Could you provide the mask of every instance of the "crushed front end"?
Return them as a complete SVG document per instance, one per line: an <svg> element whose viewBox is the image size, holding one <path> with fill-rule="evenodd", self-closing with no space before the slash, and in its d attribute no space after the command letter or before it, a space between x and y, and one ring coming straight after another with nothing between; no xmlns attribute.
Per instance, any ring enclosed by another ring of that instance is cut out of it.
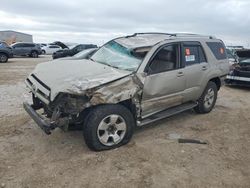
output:
<svg viewBox="0 0 250 188"><path fill-rule="evenodd" d="M73 96L69 94L62 94L64 93L59 94L53 102L50 101L50 88L46 85L33 74L31 74L25 81L27 86L32 93L32 99L33 105L26 102L23 103L23 106L26 111L41 129L47 134L51 134L51 130L53 130L58 127L63 130L67 131L70 124L78 122L78 117L82 109L86 107L87 103L87 97L81 96Z"/></svg>
<svg viewBox="0 0 250 188"><path fill-rule="evenodd" d="M226 83L228 84L235 85L250 86L250 59L248 63L246 60L238 64L236 64L232 67L230 72L226 79Z"/></svg>

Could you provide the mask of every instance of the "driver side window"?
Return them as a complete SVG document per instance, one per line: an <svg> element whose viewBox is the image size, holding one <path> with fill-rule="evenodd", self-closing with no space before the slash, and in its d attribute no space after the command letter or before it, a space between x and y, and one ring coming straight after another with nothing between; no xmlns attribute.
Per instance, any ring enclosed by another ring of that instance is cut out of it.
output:
<svg viewBox="0 0 250 188"><path fill-rule="evenodd" d="M158 51L152 60L149 66L149 73L151 74L155 74L173 70L177 69L178 63L178 55L179 57L178 50L178 44L173 44L164 47Z"/></svg>

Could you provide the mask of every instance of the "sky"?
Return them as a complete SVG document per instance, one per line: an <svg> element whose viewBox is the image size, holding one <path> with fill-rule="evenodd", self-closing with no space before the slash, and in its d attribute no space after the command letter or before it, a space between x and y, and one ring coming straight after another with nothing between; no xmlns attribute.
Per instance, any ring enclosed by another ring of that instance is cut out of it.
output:
<svg viewBox="0 0 250 188"><path fill-rule="evenodd" d="M0 13L0 30L13 30L32 34L35 42L51 42L59 40L64 42L83 43L92 43L100 45L115 37L122 36L139 32L164 32L171 33L182 32L212 35L222 39L228 45L243 45L250 48L250 0L125 0L121 1L117 0L43 0L39 1L33 0L1 0Z"/></svg>

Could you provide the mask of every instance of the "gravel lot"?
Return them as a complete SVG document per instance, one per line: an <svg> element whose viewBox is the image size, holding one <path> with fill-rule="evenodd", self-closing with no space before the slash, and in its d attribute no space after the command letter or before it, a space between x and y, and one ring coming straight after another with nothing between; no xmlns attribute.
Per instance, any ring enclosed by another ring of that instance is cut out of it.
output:
<svg viewBox="0 0 250 188"><path fill-rule="evenodd" d="M53 132L51 136L45 135L22 109L22 102L30 99L30 95L27 91L23 82L25 78L38 63L47 61L52 58L48 56L42 56L37 59L27 58L11 59L7 64L0 64L0 187L21 187L28 188L51 187L135 187L239 187L250 187L250 89L235 87L223 87L220 91L216 107L210 114L198 115L191 111L186 112L137 130L129 144L115 150L95 153L89 150L84 143L81 131L73 131L65 133L58 129ZM206 140L208 145L188 144L181 144L177 142L177 137Z"/></svg>

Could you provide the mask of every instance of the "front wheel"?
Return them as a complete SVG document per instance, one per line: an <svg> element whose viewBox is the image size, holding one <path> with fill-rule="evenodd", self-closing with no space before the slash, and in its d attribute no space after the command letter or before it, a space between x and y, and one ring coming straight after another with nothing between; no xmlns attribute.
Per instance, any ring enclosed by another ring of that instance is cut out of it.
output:
<svg viewBox="0 0 250 188"><path fill-rule="evenodd" d="M95 151L107 150L116 148L120 146L128 143L132 137L135 125L135 121L130 111L125 107L121 105L102 105L92 109L86 118L84 125L83 134L84 132L84 138L86 143L89 148Z"/></svg>
<svg viewBox="0 0 250 188"><path fill-rule="evenodd" d="M208 113L213 109L217 99L218 90L217 85L213 82L209 81L206 88L203 93L199 100L198 101L198 105L193 109L198 113Z"/></svg>
<svg viewBox="0 0 250 188"><path fill-rule="evenodd" d="M6 54L2 53L0 53L0 63L6 63L8 60L8 56Z"/></svg>

